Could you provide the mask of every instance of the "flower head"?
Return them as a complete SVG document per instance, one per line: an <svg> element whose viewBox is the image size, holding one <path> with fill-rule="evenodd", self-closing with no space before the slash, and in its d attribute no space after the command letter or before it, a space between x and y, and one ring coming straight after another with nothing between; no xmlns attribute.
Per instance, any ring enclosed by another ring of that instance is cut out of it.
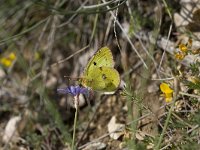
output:
<svg viewBox="0 0 200 150"><path fill-rule="evenodd" d="M6 58L1 58L0 60L1 64L2 64L6 67L10 67L12 65L12 61Z"/></svg>
<svg viewBox="0 0 200 150"><path fill-rule="evenodd" d="M88 89L83 87L77 86L69 86L69 87L58 89L57 90L58 93L63 94L70 94L75 97L75 96L79 96L81 94L87 94L88 93Z"/></svg>
<svg viewBox="0 0 200 150"><path fill-rule="evenodd" d="M11 52L8 56L8 60L9 59L12 61L16 59L16 57L15 53Z"/></svg>
<svg viewBox="0 0 200 150"><path fill-rule="evenodd" d="M171 89L169 85L165 83L162 83L160 86L161 91L164 93L166 103L167 102L171 102L172 100L173 93L173 89Z"/></svg>
<svg viewBox="0 0 200 150"><path fill-rule="evenodd" d="M188 51L188 47L184 44L180 44L179 47L179 49L183 52L187 52Z"/></svg>
<svg viewBox="0 0 200 150"><path fill-rule="evenodd" d="M179 52L175 53L175 58L178 60L183 60L186 55L186 54L182 52Z"/></svg>
<svg viewBox="0 0 200 150"><path fill-rule="evenodd" d="M76 109L79 107L79 96L80 94L84 94L88 95L89 93L88 89L83 87L77 86L69 86L69 87L58 89L57 90L58 93L65 94L71 94L74 98L74 102L73 100L74 106Z"/></svg>
<svg viewBox="0 0 200 150"><path fill-rule="evenodd" d="M16 57L15 53L11 52L8 56L0 58L0 63L6 67L10 67L13 63L13 62L16 58Z"/></svg>

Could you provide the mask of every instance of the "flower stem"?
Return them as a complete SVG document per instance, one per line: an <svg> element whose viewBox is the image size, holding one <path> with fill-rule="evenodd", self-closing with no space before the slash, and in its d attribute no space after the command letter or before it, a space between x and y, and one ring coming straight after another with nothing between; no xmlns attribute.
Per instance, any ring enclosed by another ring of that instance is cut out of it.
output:
<svg viewBox="0 0 200 150"><path fill-rule="evenodd" d="M73 133L72 146L72 150L75 150L75 141L76 127L77 122L78 110L78 103L76 103L77 102L75 97L75 108L76 109L75 114L74 120ZM77 98L78 100L78 97Z"/></svg>

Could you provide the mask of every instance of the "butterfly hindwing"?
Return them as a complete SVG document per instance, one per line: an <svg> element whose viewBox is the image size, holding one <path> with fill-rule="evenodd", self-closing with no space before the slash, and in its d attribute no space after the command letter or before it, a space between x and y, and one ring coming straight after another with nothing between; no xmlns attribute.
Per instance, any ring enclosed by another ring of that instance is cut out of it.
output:
<svg viewBox="0 0 200 150"><path fill-rule="evenodd" d="M109 92L111 91L115 91L119 85L120 81L120 77L118 71L116 69L108 67L104 67L104 66L102 67L98 67L93 70L86 79L86 85L92 89L99 91Z"/></svg>

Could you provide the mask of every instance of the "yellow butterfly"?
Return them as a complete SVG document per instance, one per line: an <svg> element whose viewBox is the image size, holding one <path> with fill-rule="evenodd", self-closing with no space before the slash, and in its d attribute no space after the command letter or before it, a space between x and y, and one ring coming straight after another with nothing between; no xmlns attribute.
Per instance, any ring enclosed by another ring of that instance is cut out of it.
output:
<svg viewBox="0 0 200 150"><path fill-rule="evenodd" d="M91 88L93 90L95 90L105 92L111 92L115 91L118 87L120 83L120 77L118 72L115 68L114 70L114 65L113 56L111 50L107 47L103 47L95 53L88 63L83 73L83 77L81 79L81 83L83 86Z"/></svg>

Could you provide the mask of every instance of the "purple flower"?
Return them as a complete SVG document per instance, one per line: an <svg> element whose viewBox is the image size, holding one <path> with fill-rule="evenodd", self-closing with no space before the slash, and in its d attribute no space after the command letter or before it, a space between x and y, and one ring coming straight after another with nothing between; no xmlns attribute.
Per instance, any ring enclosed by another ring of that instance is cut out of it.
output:
<svg viewBox="0 0 200 150"><path fill-rule="evenodd" d="M58 89L57 90L58 93L63 94L70 94L75 97L76 96L80 95L81 94L88 94L88 89L83 87L77 86L69 86L69 87Z"/></svg>

